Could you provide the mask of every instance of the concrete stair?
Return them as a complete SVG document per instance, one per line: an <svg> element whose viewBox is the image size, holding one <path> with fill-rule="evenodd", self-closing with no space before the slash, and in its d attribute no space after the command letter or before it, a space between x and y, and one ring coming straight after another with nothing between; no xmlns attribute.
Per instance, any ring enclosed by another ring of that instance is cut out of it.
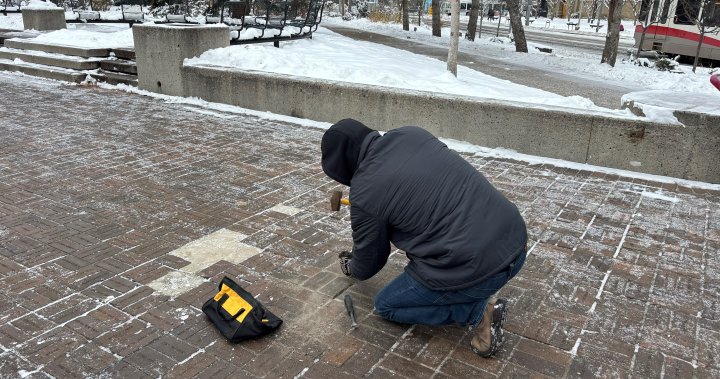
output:
<svg viewBox="0 0 720 379"><path fill-rule="evenodd" d="M94 57L108 57L111 49L109 48L83 48L71 46L34 42L30 40L14 38L5 40L4 43L5 47L17 49L42 51L50 53L60 54L87 58Z"/></svg>
<svg viewBox="0 0 720 379"><path fill-rule="evenodd" d="M115 59L113 60L104 60L99 62L100 66L103 70L133 75L137 76L137 68L135 62L133 61L121 59Z"/></svg>
<svg viewBox="0 0 720 379"><path fill-rule="evenodd" d="M8 39L19 38L33 38L39 35L40 32L32 30L23 31L19 30L0 29L0 46L4 45L4 41Z"/></svg>
<svg viewBox="0 0 720 379"><path fill-rule="evenodd" d="M0 59L6 59L10 60L19 59L25 62L78 70L90 70L100 68L100 62L97 58L93 59L84 58L66 55L40 52L31 50L24 50L4 47L0 49Z"/></svg>
<svg viewBox="0 0 720 379"><path fill-rule="evenodd" d="M0 59L0 70L4 71L19 72L29 75L51 79L76 83L80 83L86 78L87 74L81 71L52 66L42 65L24 62L13 61L5 59Z"/></svg>
<svg viewBox="0 0 720 379"><path fill-rule="evenodd" d="M136 75L127 74L119 72L108 71L101 69L94 72L89 73L90 76L96 80L114 85L121 84L137 87L138 83L138 79Z"/></svg>
<svg viewBox="0 0 720 379"><path fill-rule="evenodd" d="M0 47L0 70L21 72L26 74L51 79L79 83L87 80L88 76L98 81L113 84L125 84L131 86L137 86L137 70L134 60L134 50L130 49L95 48L83 48L45 43L39 43L19 38L4 39L4 47Z"/></svg>

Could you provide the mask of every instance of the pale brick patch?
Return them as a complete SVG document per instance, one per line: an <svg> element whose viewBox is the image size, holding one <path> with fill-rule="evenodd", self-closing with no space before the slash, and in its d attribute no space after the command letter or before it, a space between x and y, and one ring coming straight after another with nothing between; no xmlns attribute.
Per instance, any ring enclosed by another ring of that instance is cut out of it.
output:
<svg viewBox="0 0 720 379"><path fill-rule="evenodd" d="M222 260L234 263L240 263L253 256L261 252L261 249L241 242L248 236L225 229L221 229L207 236L194 241L176 250L169 253L192 263L179 269L188 273L196 273L208 267L217 262Z"/></svg>
<svg viewBox="0 0 720 379"><path fill-rule="evenodd" d="M293 216L301 212L303 210L298 208L284 205L280 204L276 205L268 210L273 211L285 214L291 216Z"/></svg>

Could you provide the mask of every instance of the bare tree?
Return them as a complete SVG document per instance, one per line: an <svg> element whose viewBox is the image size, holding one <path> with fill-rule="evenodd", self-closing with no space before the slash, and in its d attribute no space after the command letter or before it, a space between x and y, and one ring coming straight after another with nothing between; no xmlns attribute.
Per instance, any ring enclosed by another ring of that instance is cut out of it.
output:
<svg viewBox="0 0 720 379"><path fill-rule="evenodd" d="M549 17L552 21L553 20L557 12L557 8L559 4L562 4L562 1L558 0L546 0L547 6L547 16L545 17Z"/></svg>
<svg viewBox="0 0 720 379"><path fill-rule="evenodd" d="M480 7L479 0L472 0L471 8L468 22L468 26L466 35L466 39L471 40L469 41L474 41L477 29L478 14L482 11L478 8Z"/></svg>
<svg viewBox="0 0 720 379"><path fill-rule="evenodd" d="M459 19L460 7L459 0L450 0L451 8L451 33L449 51L448 50L447 69L457 78L457 56L459 41Z"/></svg>
<svg viewBox="0 0 720 379"><path fill-rule="evenodd" d="M619 29L623 0L611 0L608 9L608 31L606 36L606 40L601 61L601 63L606 63L613 67L616 62L618 45L619 43Z"/></svg>
<svg viewBox="0 0 720 379"><path fill-rule="evenodd" d="M700 36L697 44L692 71L695 72L700 60L700 53L705 35L720 32L720 4L716 4L715 0L678 0L678 3L676 12L675 23L682 24L695 24L698 29Z"/></svg>
<svg viewBox="0 0 720 379"><path fill-rule="evenodd" d="M506 1L509 13L511 27L516 48L516 52L522 52L527 53L528 51L527 44L522 23L521 16L520 4L519 0L508 0Z"/></svg>
<svg viewBox="0 0 720 379"><path fill-rule="evenodd" d="M633 24L635 25L639 19L639 14L641 10L641 6L643 2L643 0L625 0L630 3L630 8L633 14L634 21Z"/></svg>
<svg viewBox="0 0 720 379"><path fill-rule="evenodd" d="M587 16L587 21L589 24L594 17L594 16L596 5L597 4L593 1L581 1L581 12L584 12Z"/></svg>
<svg viewBox="0 0 720 379"><path fill-rule="evenodd" d="M409 19L408 4L408 0L401 0L402 16L403 31L409 31Z"/></svg>
<svg viewBox="0 0 720 379"><path fill-rule="evenodd" d="M648 29L651 25L665 22L668 16L669 6L672 0L656 0L656 2L652 2L652 0L641 0L641 6L637 14L634 13L634 17L642 22L639 26L640 26L642 30L636 53L636 56L639 57L646 35ZM632 12L635 12L634 7Z"/></svg>
<svg viewBox="0 0 720 379"><path fill-rule="evenodd" d="M432 8L432 35L437 37L441 37L441 17L440 0L432 0L431 6Z"/></svg>

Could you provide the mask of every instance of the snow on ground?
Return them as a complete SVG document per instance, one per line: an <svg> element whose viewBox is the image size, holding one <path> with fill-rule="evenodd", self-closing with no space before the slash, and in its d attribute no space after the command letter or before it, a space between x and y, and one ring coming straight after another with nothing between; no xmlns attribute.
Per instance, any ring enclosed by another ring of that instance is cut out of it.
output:
<svg viewBox="0 0 720 379"><path fill-rule="evenodd" d="M544 108L548 106L567 108L584 113L589 111L612 116L635 117L627 110L613 110L596 106L588 99L578 96L568 97L498 79L462 66L458 67L458 78L447 72L446 62L386 46L344 37L321 27L312 39L305 39L284 43L281 49L265 44L238 45L207 51L199 57L186 60L188 65L210 65L294 75L324 80L343 81L360 84L374 85L506 101L520 102L527 106Z"/></svg>
<svg viewBox="0 0 720 379"><path fill-rule="evenodd" d="M0 29L23 30L24 28L21 14L17 13L8 13L5 17L0 13Z"/></svg>
<svg viewBox="0 0 720 379"><path fill-rule="evenodd" d="M563 32L567 32L569 29L577 34L595 35L604 39L607 29L607 20L600 20L601 27L597 29L588 22L586 17L579 20L576 18L570 19L570 22L579 23L579 29L568 28L568 19L555 17L552 20L548 18L538 18L530 17L536 20L528 26L524 25L526 17L522 17L523 25L526 28L536 30L554 30ZM620 32L621 38L625 38L634 39L634 28L632 20L621 20L624 30ZM498 20L494 20L493 24L497 24ZM504 19L500 21L505 22Z"/></svg>
<svg viewBox="0 0 720 379"><path fill-rule="evenodd" d="M132 29L126 28L118 31L107 33L73 29L62 29L42 34L30 40L34 42L51 43L61 45L85 48L131 47L134 45L133 38Z"/></svg>
<svg viewBox="0 0 720 379"><path fill-rule="evenodd" d="M565 97L491 77L461 66L457 79L447 73L444 62L380 45L348 39L321 28L317 33L318 38L284 43L280 50L269 44L237 46L207 52L197 59L188 60L193 64L208 64L326 79L477 97L531 103L536 107L549 107L560 106L580 111L633 118L627 111L610 110L596 106L588 99L579 96ZM513 64L536 67L584 79L598 80L624 87L636 87L638 91L627 94L622 98L646 105L648 119L663 122L673 122L674 118L667 107L720 114L720 93L709 82L710 70L701 67L693 74L687 66L681 66L682 73L661 72L654 69L634 65L621 54L615 67L599 63L599 54L554 45L552 54L542 53L531 46L529 54L516 53L508 38L496 38L485 33L473 43L461 38L460 49L466 52L506 60L512 60ZM133 45L132 31L125 25L69 24L68 29L45 33L34 39L38 42L47 42L88 48L99 47L129 47ZM447 28L443 30L443 38L432 37L429 26L413 26L416 30L404 32L399 24L373 23L366 19L343 21L336 17L325 17L322 23L342 25L433 45L446 47L449 42ZM546 25L544 19L537 19L527 30L561 36L569 32L604 41L604 27L597 33L585 20L581 20L579 31L567 31L567 19L556 18ZM18 13L0 17L0 28L22 29L22 19ZM646 103L657 99L649 91L660 91L674 102ZM627 40L633 39L632 22L624 21L625 30L621 35Z"/></svg>
<svg viewBox="0 0 720 379"><path fill-rule="evenodd" d="M720 115L720 91L715 94L711 94L687 92L683 92L668 90L650 90L629 93L623 96L622 102L633 100L638 105L649 118L654 118L667 117L668 109L677 108L677 102L679 98L683 103L682 110L693 112Z"/></svg>
<svg viewBox="0 0 720 379"><path fill-rule="evenodd" d="M495 34L490 35L483 33L482 38L476 38L475 42L460 39L460 51L501 59L512 59L512 63L532 67L540 67L547 70L586 79L593 79L616 84L623 87L635 87L641 92L652 90L663 90L675 93L673 105L675 109L692 109L697 108L696 98L691 101L682 101L688 98L687 94L698 94L706 111L720 115L720 93L709 82L711 69L699 67L696 73L692 73L691 66L680 65L681 73L663 72L652 68L635 66L622 51L618 52L618 60L615 67L600 63L600 55L555 45L551 54L541 52L533 47L546 45L529 43L529 54L516 53L512 44L505 38L495 38ZM355 28L436 46L449 46L449 28L443 28L442 33L443 37L433 37L429 25L411 25L411 31L403 31L400 24L371 22L367 19L344 21L338 18L325 17L323 23ZM536 32L561 34L566 33L581 34L585 36L596 36L599 41L604 41L604 33L602 28L598 34L587 24L586 20L582 20L580 33L573 31L568 32L565 24L568 20L556 18L551 24L552 28L545 29L543 19L536 20L528 29ZM633 39L632 22L626 20L622 22L626 30L620 34L625 39ZM640 93L636 99L632 91L623 98L640 101L647 98Z"/></svg>

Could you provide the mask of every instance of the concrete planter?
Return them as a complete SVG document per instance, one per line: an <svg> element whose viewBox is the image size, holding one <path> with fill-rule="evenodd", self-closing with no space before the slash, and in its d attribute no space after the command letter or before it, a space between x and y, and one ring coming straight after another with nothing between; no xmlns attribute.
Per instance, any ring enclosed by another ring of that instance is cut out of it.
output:
<svg viewBox="0 0 720 379"><path fill-rule="evenodd" d="M22 14L24 29L29 30L47 31L58 30L66 28L65 13L64 9L60 8L22 8Z"/></svg>

